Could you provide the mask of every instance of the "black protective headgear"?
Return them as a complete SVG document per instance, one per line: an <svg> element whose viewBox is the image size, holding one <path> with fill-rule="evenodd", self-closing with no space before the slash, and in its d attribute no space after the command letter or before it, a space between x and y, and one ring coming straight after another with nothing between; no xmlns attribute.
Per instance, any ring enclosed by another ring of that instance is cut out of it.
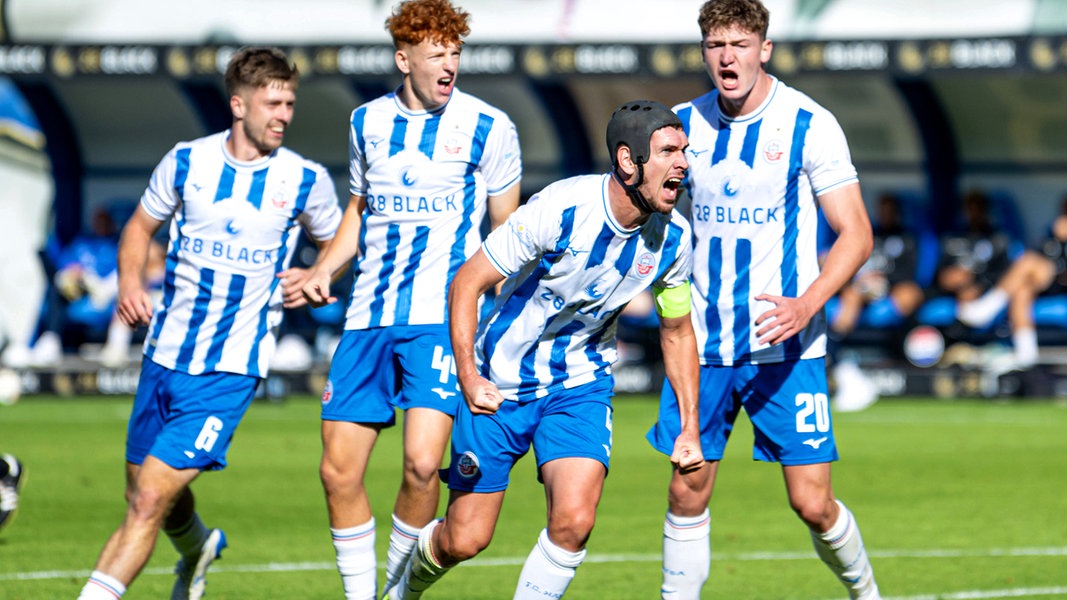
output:
<svg viewBox="0 0 1067 600"><path fill-rule="evenodd" d="M650 138L655 131L664 127L672 126L680 129L684 126L678 116L665 106L655 101L640 100L628 102L618 107L612 114L607 127L606 140L612 166L612 174L640 210L649 214L654 212L648 200L643 197L637 188L643 181L643 164L648 161L650 153ZM637 182L628 185L618 171L617 150L620 145L625 145L630 149L631 157L637 168Z"/></svg>
<svg viewBox="0 0 1067 600"><path fill-rule="evenodd" d="M620 144L629 147L633 161L639 165L647 162L650 152L650 138L654 131L667 126L682 128L682 122L669 108L657 102L642 100L629 102L620 106L613 112L607 127L606 142L612 165L616 166L617 150Z"/></svg>

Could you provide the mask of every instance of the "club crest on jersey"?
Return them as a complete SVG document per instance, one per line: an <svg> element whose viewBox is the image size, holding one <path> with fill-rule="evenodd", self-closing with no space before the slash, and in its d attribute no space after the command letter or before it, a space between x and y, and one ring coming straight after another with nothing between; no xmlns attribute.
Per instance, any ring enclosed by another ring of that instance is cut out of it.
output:
<svg viewBox="0 0 1067 600"><path fill-rule="evenodd" d="M284 190L279 190L274 195L271 200L273 206L279 209L284 209L288 206L289 202L288 197ZM285 181L281 183L284 185Z"/></svg>
<svg viewBox="0 0 1067 600"><path fill-rule="evenodd" d="M458 154L463 150L462 139L459 135L453 134L446 139L443 146L445 151L449 154L453 155Z"/></svg>
<svg viewBox="0 0 1067 600"><path fill-rule="evenodd" d="M780 142L776 140L772 140L764 147L763 154L766 161L770 163L776 163L783 157L784 153Z"/></svg>
<svg viewBox="0 0 1067 600"><path fill-rule="evenodd" d="M331 380L327 380L327 381L322 394L321 399L322 404L325 405L329 404L332 399L333 393L333 386Z"/></svg>
<svg viewBox="0 0 1067 600"><path fill-rule="evenodd" d="M654 271L656 264L656 257L651 253L645 251L638 259L634 267L638 276L642 278L646 277Z"/></svg>
<svg viewBox="0 0 1067 600"><path fill-rule="evenodd" d="M459 457L457 465L457 470L460 475L465 478L471 478L478 475L480 466L477 456L471 451L466 451Z"/></svg>

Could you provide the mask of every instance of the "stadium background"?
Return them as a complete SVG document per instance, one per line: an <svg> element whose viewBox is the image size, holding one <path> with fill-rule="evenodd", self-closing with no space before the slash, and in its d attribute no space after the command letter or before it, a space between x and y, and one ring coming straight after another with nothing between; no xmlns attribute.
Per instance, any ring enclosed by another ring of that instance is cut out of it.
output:
<svg viewBox="0 0 1067 600"><path fill-rule="evenodd" d="M285 143L331 169L341 198L347 190L347 119L352 108L398 84L383 23L393 2L308 0L299 3L191 0L181 3L128 0L0 0L0 76L10 93L0 125L2 236L45 236L33 226L41 202L52 203L47 228L63 241L74 237L97 207L137 200L155 163L176 142L223 129L230 123L220 76L231 52L244 44L273 44L286 49L303 73L295 122ZM772 13L771 38L776 42L770 71L833 110L847 134L869 207L883 191L900 191L914 201L923 222L938 232L955 223L961 192L977 187L993 191L1009 208L1018 236L1031 246L1044 236L1067 191L1067 77L1067 3L1054 0L901 0L879 3L862 0L765 0ZM710 90L697 45L696 1L470 0L456 2L472 13L472 32L463 56L459 86L506 110L517 124L524 153L524 198L554 179L607 168L601 133L613 106L641 96L670 105ZM873 356L868 366L884 394L965 395L1067 394L1056 349L1067 330L1067 307L1059 301L1040 330L1046 362L1034 377L990 381L979 364L923 369ZM136 369L104 369L75 362L53 369L20 372L23 391L128 393L136 382ZM268 394L321 389L321 372L278 374L267 387ZM634 392L653 388L656 365L638 364L619 369L620 385Z"/></svg>

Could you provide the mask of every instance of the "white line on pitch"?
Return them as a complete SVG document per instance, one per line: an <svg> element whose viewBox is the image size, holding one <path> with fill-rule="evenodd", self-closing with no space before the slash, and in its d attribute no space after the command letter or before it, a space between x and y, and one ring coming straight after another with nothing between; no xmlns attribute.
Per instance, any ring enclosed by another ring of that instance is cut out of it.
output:
<svg viewBox="0 0 1067 600"><path fill-rule="evenodd" d="M873 558L932 558L993 557L1067 556L1067 546L1062 547L998 548L979 550L956 549L902 550L875 550L870 553ZM215 573L252 573L326 571L335 570L336 564L329 562L297 562L236 565L214 563L210 570ZM1028 589L1018 593L1012 590L993 591L959 592L955 595L915 596L897 598L892 600L966 600L973 599L1019 597L1029 595L1053 595L1067 591L1064 587ZM716 554L712 557L716 562L743 561L808 560L814 557L813 552L754 552L756 553ZM12 573L0 573L0 581L41 580L87 577L89 570L73 571L43 571ZM660 562L661 554L589 554L586 559L586 563ZM475 558L458 566L466 568L522 565L527 557L501 557L497 558ZM144 575L173 575L173 567L154 567L143 570Z"/></svg>

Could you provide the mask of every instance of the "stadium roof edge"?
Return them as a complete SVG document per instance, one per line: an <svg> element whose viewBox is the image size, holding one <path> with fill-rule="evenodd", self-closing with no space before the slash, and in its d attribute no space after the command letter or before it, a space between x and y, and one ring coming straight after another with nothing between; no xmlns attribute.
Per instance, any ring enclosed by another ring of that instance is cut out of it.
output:
<svg viewBox="0 0 1067 600"><path fill-rule="evenodd" d="M185 0L179 3L138 0L0 0L0 13L5 27L0 30L0 41L41 44L201 44L210 42L242 44L266 41L282 45L308 45L345 43L370 44L390 42L383 26L396 0L301 0L298 11L291 2L252 0ZM1067 33L1067 11L1059 0L1013 0L1009 11L1002 0L896 0L887 3L864 0L764 0L772 15L769 36L774 40L913 39L1016 36ZM696 21L698 3L691 0L657 0L654 8L645 0L455 0L472 14L470 43L540 44L557 43L694 43L699 37Z"/></svg>

